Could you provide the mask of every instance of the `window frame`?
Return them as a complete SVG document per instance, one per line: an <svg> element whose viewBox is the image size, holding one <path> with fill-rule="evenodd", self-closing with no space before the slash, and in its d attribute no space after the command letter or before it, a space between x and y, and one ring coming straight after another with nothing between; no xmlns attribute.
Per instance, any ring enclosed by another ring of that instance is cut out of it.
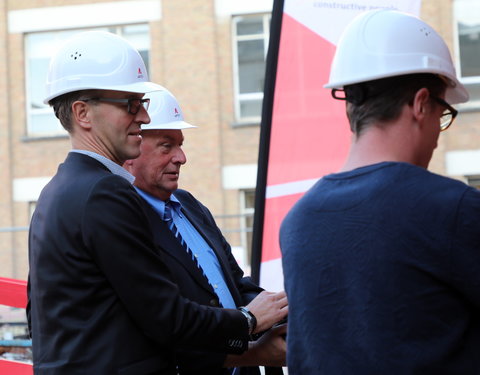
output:
<svg viewBox="0 0 480 375"><path fill-rule="evenodd" d="M251 268L252 253L253 223L254 214L255 210L255 199L256 189L243 189L238 192L240 192L240 231L241 235L240 242L245 252L245 257L247 266ZM253 198L253 207L247 207L247 195L251 195ZM252 225L247 224L250 217Z"/></svg>
<svg viewBox="0 0 480 375"><path fill-rule="evenodd" d="M479 88L477 89L480 93L480 74L477 76L463 77L462 74L461 53L460 38L458 7L460 3L465 3L465 0L454 0L453 5L452 19L453 19L454 52L454 56L456 68L457 76L461 83L465 85L466 89L470 92L469 86L476 86ZM476 110L480 109L480 94L477 98L472 98L466 103L457 104L460 111ZM480 59L478 63L480 65ZM479 25L480 27L480 20Z"/></svg>
<svg viewBox="0 0 480 375"><path fill-rule="evenodd" d="M244 93L240 93L239 59L238 50L238 42L242 41L257 40L263 40L264 48L264 62L266 62L270 36L270 31L271 13L258 13L254 14L232 15L232 43L233 75L234 97L234 113L235 121L234 126L248 125L255 124L260 124L261 118L261 113L257 116L241 116L241 106L242 100L260 100L262 103L264 94L263 87L261 92ZM237 28L238 23L245 18L252 18L255 17L262 17L263 33L261 34L238 35Z"/></svg>

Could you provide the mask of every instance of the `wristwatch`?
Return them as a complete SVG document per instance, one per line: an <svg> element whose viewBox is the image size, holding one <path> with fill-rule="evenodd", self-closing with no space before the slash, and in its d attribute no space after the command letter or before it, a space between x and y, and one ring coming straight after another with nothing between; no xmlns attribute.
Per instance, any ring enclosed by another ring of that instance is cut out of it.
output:
<svg viewBox="0 0 480 375"><path fill-rule="evenodd" d="M245 306L241 306L237 309L246 317L248 326L249 334L251 336L255 330L257 325L257 320L253 313L246 307Z"/></svg>

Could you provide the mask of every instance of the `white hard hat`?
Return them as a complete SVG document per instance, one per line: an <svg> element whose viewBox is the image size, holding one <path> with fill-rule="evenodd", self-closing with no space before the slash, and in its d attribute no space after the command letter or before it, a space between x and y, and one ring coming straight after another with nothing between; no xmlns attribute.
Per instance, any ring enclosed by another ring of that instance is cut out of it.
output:
<svg viewBox="0 0 480 375"><path fill-rule="evenodd" d="M150 98L150 103L148 111L151 120L149 124L142 124L141 129L144 130L178 130L190 128L194 128L197 127L184 121L184 117L178 102L171 92L165 90L163 91L157 91L149 93L146 97Z"/></svg>
<svg viewBox="0 0 480 375"><path fill-rule="evenodd" d="M112 33L101 31L89 31L79 33L68 40L56 53L52 58L50 63L46 87L47 95L44 101L45 105L52 99L66 93L88 89L112 90L139 93L144 93L163 89L162 86L149 82L146 68L142 58L136 49L124 39Z"/></svg>
<svg viewBox="0 0 480 375"><path fill-rule="evenodd" d="M354 84L384 78L417 73L431 73L441 75L449 80L445 99L452 104L466 102L469 96L464 86L458 80L448 47L438 33L423 21L409 14L390 10L375 10L363 13L356 17L347 27L340 38L332 64L329 82L323 87L341 89L346 85Z"/></svg>

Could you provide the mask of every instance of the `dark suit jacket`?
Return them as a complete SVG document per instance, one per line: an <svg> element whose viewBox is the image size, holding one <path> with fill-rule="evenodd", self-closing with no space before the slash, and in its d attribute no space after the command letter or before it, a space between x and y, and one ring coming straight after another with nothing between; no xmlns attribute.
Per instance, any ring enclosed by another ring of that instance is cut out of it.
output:
<svg viewBox="0 0 480 375"><path fill-rule="evenodd" d="M27 312L32 334L34 370L35 374L103 374L107 375L116 374L175 374L174 351L178 345L204 348L222 352L240 353L246 348L248 337L246 319L236 310L208 308L183 298L168 268L170 261L164 252L155 246L142 200L128 181L108 171L102 164L90 157L71 152L54 177L42 192L32 219L29 237L29 257L30 267L28 291L29 301Z"/></svg>
<svg viewBox="0 0 480 375"><path fill-rule="evenodd" d="M189 193L179 189L174 194L182 204L182 211L192 224L215 252L223 272L228 287L237 306L247 305L262 289L252 282L249 277L243 277L243 272L232 255L230 246L225 239L216 224L209 210ZM182 295L190 300L202 304L216 307L221 306L217 296L205 278L164 222L153 208L145 201L146 208L156 244L164 250L166 255L165 261ZM226 369L221 369L225 359L225 354L179 350L176 355L181 375L218 375L226 373ZM258 368L242 369L242 374L251 374L258 373Z"/></svg>

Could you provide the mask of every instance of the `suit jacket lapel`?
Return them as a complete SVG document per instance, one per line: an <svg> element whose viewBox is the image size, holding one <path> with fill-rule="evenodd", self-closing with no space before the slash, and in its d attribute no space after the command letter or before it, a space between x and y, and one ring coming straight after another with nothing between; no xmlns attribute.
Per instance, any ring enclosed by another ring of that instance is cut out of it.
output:
<svg viewBox="0 0 480 375"><path fill-rule="evenodd" d="M222 244L218 235L216 228L212 228L211 224L205 220L203 216L199 211L191 210L187 211L186 209L182 208L182 212L188 219L199 233L213 250L215 253L223 269L225 269L228 265L228 258L227 260L224 251L218 251L218 249L222 249Z"/></svg>
<svg viewBox="0 0 480 375"><path fill-rule="evenodd" d="M205 218L201 211L192 206L187 202L179 198L182 204L182 212L188 219L215 253L222 269L225 281L235 302L237 305L241 304L241 297L236 288L230 269L230 265L227 257L224 251L222 242L215 225Z"/></svg>
<svg viewBox="0 0 480 375"><path fill-rule="evenodd" d="M210 292L214 293L213 289L206 279L205 277L192 260L190 256L180 244L178 240L170 230L165 222L160 217L156 211L145 201L145 205L147 208L147 214L152 224L152 228L156 244L169 256L170 256L180 263L192 276L197 282L197 283Z"/></svg>

